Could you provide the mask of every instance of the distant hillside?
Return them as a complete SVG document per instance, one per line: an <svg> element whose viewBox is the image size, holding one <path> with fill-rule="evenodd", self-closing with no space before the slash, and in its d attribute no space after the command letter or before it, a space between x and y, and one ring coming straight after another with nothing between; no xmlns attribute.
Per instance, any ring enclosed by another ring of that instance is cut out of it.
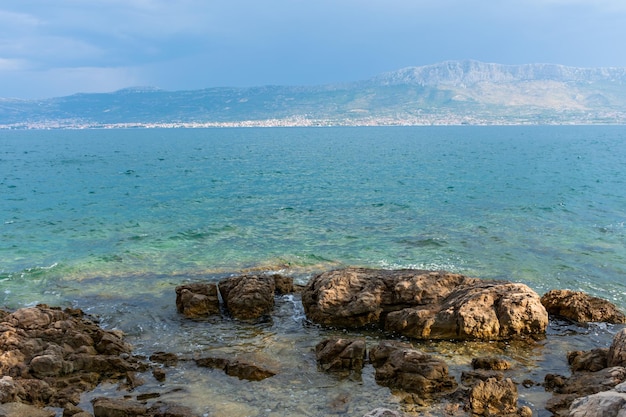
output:
<svg viewBox="0 0 626 417"><path fill-rule="evenodd" d="M408 68L382 74L371 79L346 84L309 87L270 86L247 88L209 88L200 90L171 92L152 88L132 88L103 94L76 94L71 96L41 100L0 99L0 127L24 128L29 127L182 126L269 126L310 125L410 125L433 124L567 124L626 123L626 68L578 68L546 64L506 65L483 63L475 61L452 61L433 65Z"/></svg>

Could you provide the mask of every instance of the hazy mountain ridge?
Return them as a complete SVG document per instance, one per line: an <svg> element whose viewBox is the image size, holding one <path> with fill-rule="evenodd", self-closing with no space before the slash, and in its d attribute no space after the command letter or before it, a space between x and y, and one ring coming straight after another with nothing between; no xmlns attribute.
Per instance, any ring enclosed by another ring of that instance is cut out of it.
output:
<svg viewBox="0 0 626 417"><path fill-rule="evenodd" d="M626 123L626 68L579 68L548 64L506 65L483 63L476 61L449 61L434 65L407 68L352 83L316 86L267 86L247 88L212 88L184 91L167 91L151 87L132 87L110 93L84 93L42 100L0 99L0 127L17 128L137 126L221 126L370 125L475 124L561 124Z"/></svg>
<svg viewBox="0 0 626 417"><path fill-rule="evenodd" d="M582 68L551 64L540 64L506 65L468 60L469 61L447 61L439 64L417 67L409 67L377 76L373 80L382 84L390 85L407 84L416 84L424 86L449 85L461 87L471 86L483 82L499 84L512 82L535 81L548 81L571 82L577 83L584 82L588 83L602 81L621 83L626 83L626 68L615 67L597 68Z"/></svg>

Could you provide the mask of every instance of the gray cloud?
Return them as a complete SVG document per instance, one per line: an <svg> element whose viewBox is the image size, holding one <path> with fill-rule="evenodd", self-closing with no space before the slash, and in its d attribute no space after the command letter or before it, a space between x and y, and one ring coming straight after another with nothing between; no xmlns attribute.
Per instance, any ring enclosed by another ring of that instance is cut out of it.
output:
<svg viewBox="0 0 626 417"><path fill-rule="evenodd" d="M380 72L410 66L430 64L444 60L469 58L492 62L511 63L548 62L580 66L626 66L626 52L620 39L626 39L626 3L621 0L512 0L507 2L446 0L435 2L419 0L388 0L384 2L367 0L269 0L262 2L247 0L212 1L200 0L56 0L5 0L0 7L0 96L39 97L85 91L107 91L128 86L132 83L172 89L273 84L316 84L366 78Z"/></svg>

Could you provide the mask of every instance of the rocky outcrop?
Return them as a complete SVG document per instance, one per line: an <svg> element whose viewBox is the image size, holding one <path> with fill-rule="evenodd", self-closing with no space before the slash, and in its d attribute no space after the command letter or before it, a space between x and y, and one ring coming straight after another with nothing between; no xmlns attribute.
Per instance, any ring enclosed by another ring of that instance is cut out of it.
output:
<svg viewBox="0 0 626 417"><path fill-rule="evenodd" d="M212 283L191 283L175 287L176 297L176 304L178 312L190 318L198 318L220 313L220 306L218 294L217 285Z"/></svg>
<svg viewBox="0 0 626 417"><path fill-rule="evenodd" d="M385 330L420 339L506 339L511 337L544 333L548 323L548 315L537 294L525 285L506 282L486 281L451 273L415 270L378 270L359 268L348 268L319 274L312 279L303 292L302 299L305 312L309 319L320 324L353 328L369 325L383 326Z"/></svg>
<svg viewBox="0 0 626 417"><path fill-rule="evenodd" d="M448 366L444 361L414 349L409 344L391 341L383 341L370 350L370 359L375 369L375 379L378 384L409 393L415 394L420 403L426 404L435 398L455 390L457 386L455 379L448 372Z"/></svg>
<svg viewBox="0 0 626 417"><path fill-rule="evenodd" d="M541 297L541 302L544 306L550 315L563 318L582 323L593 322L604 322L617 324L626 323L626 316L621 312L617 308L614 304L606 300L588 295L582 292L567 290L552 290Z"/></svg>
<svg viewBox="0 0 626 417"><path fill-rule="evenodd" d="M131 346L122 339L122 332L102 329L79 310L51 308L44 305L21 309L9 314L3 314L0 324L0 403L18 402L40 406L46 405L63 407L67 404L78 404L82 392L92 389L101 382L107 380L113 381L138 380L133 378L135 372L147 370L148 366L131 355Z"/></svg>
<svg viewBox="0 0 626 417"><path fill-rule="evenodd" d="M316 353L316 358L320 369L331 372L354 371L360 372L363 367L366 356L366 344L364 339L352 339L338 338L336 339L327 339L317 344L315 349Z"/></svg>
<svg viewBox="0 0 626 417"><path fill-rule="evenodd" d="M217 284L211 283L193 283L181 285L175 288L177 311L189 318L201 318L221 313L220 296L223 302L223 307L225 311L237 319L246 320L256 319L270 313L274 306L274 294L280 295L292 293L297 289L293 282L293 278L277 274L271 275L243 275L230 277L222 280Z"/></svg>
<svg viewBox="0 0 626 417"><path fill-rule="evenodd" d="M267 368L262 367L254 363L237 359L230 359L218 357L204 357L202 358L196 358L195 363L199 366L214 369L218 369L224 371L227 375L236 377L240 379L245 379L251 381L259 381L276 375L276 372Z"/></svg>

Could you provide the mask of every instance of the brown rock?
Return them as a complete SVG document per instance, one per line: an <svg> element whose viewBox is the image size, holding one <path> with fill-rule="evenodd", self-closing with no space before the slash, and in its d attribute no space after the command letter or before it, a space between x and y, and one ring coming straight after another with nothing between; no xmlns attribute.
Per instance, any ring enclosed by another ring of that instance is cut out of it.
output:
<svg viewBox="0 0 626 417"><path fill-rule="evenodd" d="M569 352L567 356L568 362L573 372L578 372L582 371L595 372L605 368L608 366L607 361L608 349L604 348L600 348L589 351L577 351Z"/></svg>
<svg viewBox="0 0 626 417"><path fill-rule="evenodd" d="M39 406L48 406L62 407L69 402L78 403L82 392L92 389L99 383L105 380L123 380L129 372L145 370L145 366L136 358L130 355L131 346L123 341L121 332L102 329L77 309L63 311L43 305L35 307L20 309L10 314L3 314L0 323L0 371L3 377L0 381L0 398L4 401L18 401Z"/></svg>
<svg viewBox="0 0 626 417"><path fill-rule="evenodd" d="M212 283L192 283L176 287L176 304L178 312L190 318L198 318L220 313L219 299L216 285Z"/></svg>
<svg viewBox="0 0 626 417"><path fill-rule="evenodd" d="M248 362L235 360L228 363L228 364L225 370L226 374L230 376L234 376L240 379L245 379L251 381L259 381L276 375L276 372L273 371Z"/></svg>
<svg viewBox="0 0 626 417"><path fill-rule="evenodd" d="M509 378L502 380L497 380L492 378L478 383L471 389L469 399L470 407L473 414L483 416L491 416L495 415L500 416L514 414L518 412L517 408L518 392L517 387Z"/></svg>
<svg viewBox="0 0 626 417"><path fill-rule="evenodd" d="M545 333L548 322L548 316L537 294L524 284L500 282L479 281L458 287L439 304L405 309L388 315L385 325L386 329L411 337L423 339L479 339L484 340L505 339L517 336Z"/></svg>
<svg viewBox="0 0 626 417"><path fill-rule="evenodd" d="M243 275L224 279L219 282L219 291L222 297L225 306L233 317L244 320L255 319L270 313L274 306L275 282L274 278L262 275Z"/></svg>
<svg viewBox="0 0 626 417"><path fill-rule="evenodd" d="M461 382L467 386L473 386L482 381L486 381L490 379L495 379L499 381L504 379L504 373L500 371L487 370L481 369L476 370L468 371L463 371L461 374Z"/></svg>
<svg viewBox="0 0 626 417"><path fill-rule="evenodd" d="M92 400L93 409L94 413L94 417L130 417L147 416L147 409L143 404L135 401L100 397Z"/></svg>
<svg viewBox="0 0 626 417"><path fill-rule="evenodd" d="M151 355L149 359L154 362L158 362L167 366L176 366L178 362L178 357L176 354L164 352L156 352Z"/></svg>
<svg viewBox="0 0 626 417"><path fill-rule="evenodd" d="M381 270L362 268L347 268L323 273L311 279L303 291L302 300L305 313L309 319L320 324L350 328L355 328L378 323L385 312L396 311L409 306L428 305L439 302L457 286L475 280L456 274L417 270Z"/></svg>
<svg viewBox="0 0 626 417"><path fill-rule="evenodd" d="M626 367L626 328L622 329L615 335L607 355L607 366L619 366Z"/></svg>
<svg viewBox="0 0 626 417"><path fill-rule="evenodd" d="M364 339L349 339L339 338L337 339L327 339L321 342L316 345L316 359L321 369L325 371L359 371L363 368L366 355L366 345Z"/></svg>
<svg viewBox="0 0 626 417"><path fill-rule="evenodd" d="M252 381L259 381L276 375L276 372L249 362L234 359L234 360L224 358L212 357L206 357L204 358L196 358L195 362L198 366L223 370L228 375Z"/></svg>
<svg viewBox="0 0 626 417"><path fill-rule="evenodd" d="M386 330L414 338L437 339L504 339L523 335L544 333L548 323L548 316L537 294L525 285L505 282L484 281L452 273L415 270L378 270L359 268L349 268L319 274L309 282L302 295L304 310L309 319L321 324L351 328L383 323Z"/></svg>
<svg viewBox="0 0 626 417"><path fill-rule="evenodd" d="M195 413L188 407L172 404L164 403L159 401L154 404L147 409L148 416L153 417L197 417L199 416Z"/></svg>
<svg viewBox="0 0 626 417"><path fill-rule="evenodd" d="M449 375L447 365L441 360L416 350L399 345L382 342L370 350L370 357L376 369L375 378L380 385L402 390L409 393L417 394L421 400L428 400L440 395L453 391L457 388L457 384L453 377Z"/></svg>
<svg viewBox="0 0 626 417"><path fill-rule="evenodd" d="M270 278L274 279L275 285L275 289L276 293L281 295L290 294L294 292L294 283L292 277L284 276L279 274L275 274Z"/></svg>
<svg viewBox="0 0 626 417"><path fill-rule="evenodd" d="M626 323L626 316L618 310L616 306L610 302L606 300L588 295L582 292L578 292L569 290L551 290L540 299L542 303L550 315L552 315L583 323L589 322Z"/></svg>

